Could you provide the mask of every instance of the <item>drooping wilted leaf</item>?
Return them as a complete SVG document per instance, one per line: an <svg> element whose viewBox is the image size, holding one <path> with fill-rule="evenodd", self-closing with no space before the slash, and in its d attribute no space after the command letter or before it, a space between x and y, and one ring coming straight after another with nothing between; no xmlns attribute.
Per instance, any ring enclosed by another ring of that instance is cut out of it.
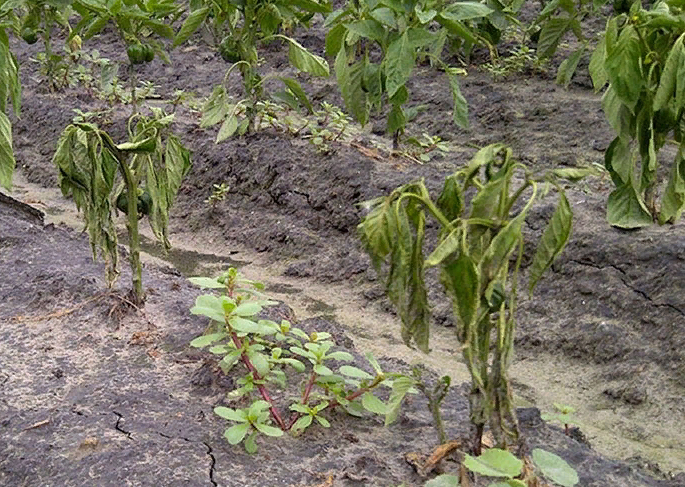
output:
<svg viewBox="0 0 685 487"><path fill-rule="evenodd" d="M437 246L428 257L425 262L425 267L432 267L440 264L456 252L461 249L463 230L460 226L450 232L446 237L442 239Z"/></svg>
<svg viewBox="0 0 685 487"><path fill-rule="evenodd" d="M666 106L675 93L677 79L680 66L685 59L682 58L685 54L685 47L683 47L683 39L685 36L683 33L677 40L671 49L667 57L659 80L659 84L656 92L654 96L653 107L653 111L655 112Z"/></svg>
<svg viewBox="0 0 685 487"><path fill-rule="evenodd" d="M469 329L474 325L480 304L480 272L476 263L466 252L462 252L454 259L442 264L440 279L448 294L452 298L453 306L458 318L457 329L457 335L461 341L465 341Z"/></svg>
<svg viewBox="0 0 685 487"><path fill-rule="evenodd" d="M487 279L488 282L496 278L503 267L506 263L522 237L521 234L521 229L526 217L527 207L521 211L517 217L513 219L502 229L495 235L480 261L480 271L482 279Z"/></svg>
<svg viewBox="0 0 685 487"><path fill-rule="evenodd" d="M295 67L301 71L311 74L315 76L328 77L330 73L328 64L325 59L310 52L295 40L288 37L279 35L279 37L283 38L289 42L289 60Z"/></svg>
<svg viewBox="0 0 685 487"><path fill-rule="evenodd" d="M659 218L659 223L673 222L679 219L685 205L685 159L680 148L671 169L671 173L666 187L662 196Z"/></svg>
<svg viewBox="0 0 685 487"><path fill-rule="evenodd" d="M529 291L531 292L542 276L546 269L550 267L556 258L561 252L570 238L572 227L573 214L570 206L565 194L561 191L558 204L540 240L532 263L530 267L529 284Z"/></svg>
<svg viewBox="0 0 685 487"><path fill-rule="evenodd" d="M609 224L621 228L638 228L651 225L654 218L630 181L615 189L609 196L607 203L607 220Z"/></svg>
<svg viewBox="0 0 685 487"><path fill-rule="evenodd" d="M362 206L370 209L370 211L364 218L357 228L362 243L370 257L373 265L380 272L380 268L386 257L390 253L392 237L390 233L389 214L391 210L389 198L382 197L363 203Z"/></svg>
<svg viewBox="0 0 685 487"><path fill-rule="evenodd" d="M461 216L464 206L464 198L461 185L457 173L446 177L441 194L436 201L436 205L448 221L452 222Z"/></svg>

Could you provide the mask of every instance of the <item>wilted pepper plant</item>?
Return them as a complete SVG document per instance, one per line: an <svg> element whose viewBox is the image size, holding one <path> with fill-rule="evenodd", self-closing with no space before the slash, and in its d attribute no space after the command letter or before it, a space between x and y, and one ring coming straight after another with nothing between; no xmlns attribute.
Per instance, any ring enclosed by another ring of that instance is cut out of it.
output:
<svg viewBox="0 0 685 487"><path fill-rule="evenodd" d="M516 306L524 244L523 226L529 210L539 200L540 184L544 185L544 195L555 187L558 194L557 206L538 243L536 254L528 270L528 286L531 291L568 242L572 225L572 211L563 189L559 184L560 179L578 180L591 173L591 169L563 168L536 174L513 158L511 149L501 144L493 144L480 150L466 167L447 177L440 196L434 202L422 181L406 184L396 189L389 195L364 203L368 213L358 227L362 241L375 267L385 278L387 294L397 310L402 322L401 335L407 345L415 344L423 352L429 353L429 324L430 314L425 279L426 268L439 267L441 284L452 301L455 314L456 337L461 345L464 360L471 376L470 417L474 430L472 452L479 456L484 428L488 423L498 446L504 448L519 441L519 430L513 406L511 386L508 370L513 357ZM433 218L440 226L437 245L426 258L424 251L427 216Z"/></svg>
<svg viewBox="0 0 685 487"><path fill-rule="evenodd" d="M159 109L152 109L153 117L135 116L129 119L129 141L115 145L109 134L92 123L74 123L68 126L61 135L53 160L60 173L60 187L65 196L72 195L79 210L83 209L94 258L99 248L105 259L108 285L112 285L118 274L118 242L113 211L114 204L127 215L127 228L129 240L134 304L140 304L144 299L138 223L141 218L147 215L153 232L167 250L170 246L168 232L169 211L183 179L191 167L190 153L175 135L169 133L169 127L173 120L173 115L166 115ZM121 177L121 182L117 184L117 171Z"/></svg>

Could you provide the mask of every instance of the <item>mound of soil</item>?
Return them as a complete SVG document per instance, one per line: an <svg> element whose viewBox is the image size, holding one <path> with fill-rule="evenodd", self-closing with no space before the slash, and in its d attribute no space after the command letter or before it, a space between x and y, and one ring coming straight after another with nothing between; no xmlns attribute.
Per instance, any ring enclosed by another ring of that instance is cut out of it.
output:
<svg viewBox="0 0 685 487"><path fill-rule="evenodd" d="M425 481L407 461L418 453L429 454L435 444L435 433L425 399L417 396L405 404L397 424L386 428L378 417L355 418L332 412L330 429L312 427L299 437L260 438L260 452L251 457L239 446L231 447L222 436L226 423L213 413L214 406L227 405L226 396L238 375L222 375L209 353L190 349L187 342L202 332L206 321L187 312L199 292L174 270L147 265L144 274L148 297L144 309L133 309L125 300L127 271L114 289L103 290L103 264L94 263L86 237L67 228L43 224L35 212L24 213L20 205L4 198L0 208L0 267L3 277L0 287L0 438L0 484L11 485L78 486L164 485L169 486L385 486L390 485L421 486ZM634 486L675 487L684 479L659 479L630 464L605 459L591 448L541 420L538 408L519 409L519 419L530 448L542 447L563 456L578 470L582 486ZM467 385L453 387L443 403L444 418L451 438L465 436L468 423ZM338 346L354 355L356 366L367 368L344 325L315 318L297 323L306 330L331 331ZM381 360L387 370L407 370L407 363ZM271 319L293 314L283 305L269 311ZM451 461L444 461L443 469L457 468Z"/></svg>

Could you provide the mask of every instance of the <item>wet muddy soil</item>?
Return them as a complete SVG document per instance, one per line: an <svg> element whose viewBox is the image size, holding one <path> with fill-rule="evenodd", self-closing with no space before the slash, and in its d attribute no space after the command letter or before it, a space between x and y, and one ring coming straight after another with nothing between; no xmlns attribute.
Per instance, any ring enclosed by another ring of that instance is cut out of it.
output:
<svg viewBox="0 0 685 487"><path fill-rule="evenodd" d="M468 161L476 147L501 140L513 146L517 157L536 168L598 163L613 136L583 68L567 91L553 84L550 75L525 73L497 82L473 65L461 86L470 107L471 128L463 131L450 124L452 103L442 75L422 66L410 87L414 101L430 106L407 127L412 134L439 135L449 142L452 151L423 165L387 153L391 140L364 130L323 156L305 140L270 129L215 145L216 130L199 130L197 113L187 107L178 108L176 130L193 153L194 168L182 187L170 222L175 253L163 257L147 234L144 284L150 291L144 310L119 313L129 281L126 268L113 293L105 289L102 263L94 263L71 202L60 197L51 160L58 134L73 119L72 108L94 111L105 105L82 88L47 94L25 45L17 45L24 89L22 119L13 122L19 175L12 196L45 212L46 223L8 203L0 204L0 438L0 482L4 485L216 485L220 486L323 485L331 475L334 485L422 485L423 481L403 458L408 451L430 452L436 444L429 413L420 398L407 405L398 424L386 429L378 418L356 419L334 414L330 431L310 430L304 437L262 442L259 456L249 456L221 438L225 425L211 410L223 401L231 379L207 372L206 357L186 344L203 331L205 323L187 312L199 291L188 284L184 276L215 273L235 264L249 277L265 281L269 293L285 302L303 327L337 330L338 342L359 357L370 350L385 363L401 369L420 359L436 374L451 374L456 385L443 406L451 436L457 437L467 429L466 375L452 331L450 309L437 289L431 293L435 305L431 355L424 357L406 348L378 281L354 234L362 213L357 204L420 177L435 191L445 176ZM685 271L682 224L628 232L609 228L603 215L611 180L598 178L568 190L576 220L568 248L531 297L521 298L513 375L523 428L531 445L545 447L563 456L581 473L581 486L685 485ZM162 100L181 88L206 97L223 76L225 63L202 46L174 52L172 68L156 61L139 75L156 83ZM564 435L561 428L539 421L539 410L550 411L555 401L576 407L577 426L593 448ZM302 79L309 93L325 93L328 103L343 104L331 80ZM274 44L266 50L264 71L288 72L287 53ZM122 50L110 32L88 44L106 56L123 61ZM526 232L538 236L552 212L551 199L533 210ZM121 135L130 107L118 106L107 115L113 135ZM232 187L225 200L213 206L204 203L215 183ZM299 39L310 49L322 52L322 33L314 30Z"/></svg>

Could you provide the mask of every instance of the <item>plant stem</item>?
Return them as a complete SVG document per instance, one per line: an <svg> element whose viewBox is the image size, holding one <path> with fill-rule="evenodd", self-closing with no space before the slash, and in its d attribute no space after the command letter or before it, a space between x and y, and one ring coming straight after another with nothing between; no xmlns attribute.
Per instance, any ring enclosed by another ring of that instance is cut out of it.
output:
<svg viewBox="0 0 685 487"><path fill-rule="evenodd" d="M313 370L303 393L302 404L306 405L308 401L311 391L316 381L317 375Z"/></svg>
<svg viewBox="0 0 685 487"><path fill-rule="evenodd" d="M270 405L269 409L272 416L278 425L283 431L288 431L286 425L275 406L267 390L263 384L255 384L257 387L263 399L269 403ZM245 366L253 375L254 381L260 381L262 378L254 366L244 350L241 355L241 359ZM232 341L239 350L243 348L243 345L238 336L237 333L232 331L231 334Z"/></svg>

